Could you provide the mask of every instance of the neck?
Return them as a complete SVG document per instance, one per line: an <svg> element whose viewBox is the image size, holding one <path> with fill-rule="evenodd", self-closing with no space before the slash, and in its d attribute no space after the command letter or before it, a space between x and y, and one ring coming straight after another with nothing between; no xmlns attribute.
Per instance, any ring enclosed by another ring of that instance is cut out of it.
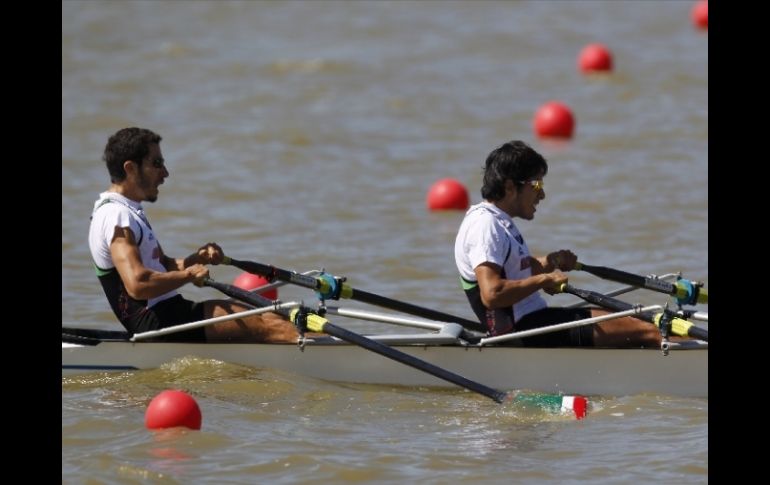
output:
<svg viewBox="0 0 770 485"><path fill-rule="evenodd" d="M142 199L136 192L131 190L127 187L122 184L113 183L107 191L117 193L129 199L138 203L141 203Z"/></svg>
<svg viewBox="0 0 770 485"><path fill-rule="evenodd" d="M485 199L485 202L492 205L496 207L507 214L512 218L517 217L514 213L510 204L506 204L504 200L493 201Z"/></svg>

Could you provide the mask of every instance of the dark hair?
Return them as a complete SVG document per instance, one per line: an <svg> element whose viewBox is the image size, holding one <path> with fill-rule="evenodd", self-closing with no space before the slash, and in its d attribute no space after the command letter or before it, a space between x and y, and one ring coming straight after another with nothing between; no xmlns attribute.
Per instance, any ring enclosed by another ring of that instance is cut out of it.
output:
<svg viewBox="0 0 770 485"><path fill-rule="evenodd" d="M147 129L133 127L121 129L109 138L102 158L106 165L113 183L124 181L126 174L122 164L127 160L131 160L140 165L149 152L149 148L151 144L159 144L162 139L161 136Z"/></svg>
<svg viewBox="0 0 770 485"><path fill-rule="evenodd" d="M545 158L522 141L515 140L505 143L491 152L486 159L483 175L483 184L481 190L481 195L485 200L494 201L502 199L505 194L505 182L509 179L515 182L521 182L547 173L548 167Z"/></svg>

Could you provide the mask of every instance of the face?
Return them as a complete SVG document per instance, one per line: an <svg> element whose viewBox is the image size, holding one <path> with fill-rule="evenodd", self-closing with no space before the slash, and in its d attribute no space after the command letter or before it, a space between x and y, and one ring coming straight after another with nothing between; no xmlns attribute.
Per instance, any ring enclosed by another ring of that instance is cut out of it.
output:
<svg viewBox="0 0 770 485"><path fill-rule="evenodd" d="M506 197L509 201L508 206L509 210L506 210L511 217L520 217L526 220L533 220L537 206L541 200L545 198L543 179L542 173L538 176L518 183L508 180L506 184Z"/></svg>
<svg viewBox="0 0 770 485"><path fill-rule="evenodd" d="M137 174L137 187L141 193L144 201L155 202L157 199L159 191L158 186L163 183L165 178L169 176L169 172L167 171L161 151L158 144L153 144L150 147L149 154L145 157Z"/></svg>

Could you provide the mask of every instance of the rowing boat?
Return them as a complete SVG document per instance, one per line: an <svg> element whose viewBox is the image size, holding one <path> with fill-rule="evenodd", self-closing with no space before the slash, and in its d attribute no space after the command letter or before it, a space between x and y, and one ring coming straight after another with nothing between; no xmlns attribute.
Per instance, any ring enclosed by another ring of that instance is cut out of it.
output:
<svg viewBox="0 0 770 485"><path fill-rule="evenodd" d="M554 393L617 396L645 393L692 397L708 397L708 343L696 340L671 344L667 356L658 349L562 348L528 348L499 345L473 345L460 338L462 328L455 324L444 324L441 330L432 333L367 335L367 337L453 372L497 388ZM306 339L302 347L292 344L238 343L176 343L131 341L125 332L63 328L62 353L62 373L67 375L98 371L128 371L156 368L175 359L191 356L262 368L273 368L329 381L410 386L449 386L445 381L377 355L333 337Z"/></svg>
<svg viewBox="0 0 770 485"><path fill-rule="evenodd" d="M490 337L468 328L472 322L447 314L352 288L345 281L316 271L300 274L256 263L233 261L234 265L281 280L250 292L208 279L205 284L254 307L247 311L132 336L122 331L62 327L62 376L97 371L133 371L156 368L173 360L191 356L262 368L272 368L329 381L385 385L445 387L452 383L501 402L509 395L501 389L568 395L573 394L615 396L649 393L674 396L708 398L708 331L682 318L707 319L707 314L698 312L674 313L659 305L640 307L615 300L609 296L634 290L635 286L604 294L568 287L569 292L589 302L613 309L611 314L498 336ZM633 316L644 319L674 335L689 336L690 340L671 342L665 339L660 349L579 348L529 348L512 345L522 337L596 323L621 316ZM152 341L154 337L269 311L280 312L301 328L329 335L315 338L301 338L297 344L255 343L189 343ZM322 316L326 314L405 326L431 331L418 333L359 335L331 323ZM257 294L288 282L315 289L321 299L320 314L298 302L283 302L264 299ZM325 297L336 300L341 297L355 299L421 317L416 319L324 304Z"/></svg>

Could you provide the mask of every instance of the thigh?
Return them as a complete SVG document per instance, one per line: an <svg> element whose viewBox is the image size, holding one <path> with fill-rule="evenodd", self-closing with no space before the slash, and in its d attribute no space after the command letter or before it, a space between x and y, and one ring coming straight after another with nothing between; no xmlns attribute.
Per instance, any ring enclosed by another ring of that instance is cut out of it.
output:
<svg viewBox="0 0 770 485"><path fill-rule="evenodd" d="M592 324L579 327L546 333L522 339L522 344L527 347L590 347L594 345L593 331ZM520 331L546 327L555 324L591 318L591 308L570 308L550 307L529 314L516 322L515 331Z"/></svg>
<svg viewBox="0 0 770 485"><path fill-rule="evenodd" d="M192 322L202 320L204 316L204 305L184 299L180 294L176 296L160 302L144 312L135 325L135 333L161 329ZM178 341L190 342L188 341L201 342L205 341L205 328L197 328L158 337L158 340L171 342Z"/></svg>
<svg viewBox="0 0 770 485"><path fill-rule="evenodd" d="M633 348L644 347L659 347L661 342L661 337L659 329L653 324L631 317L622 317L611 319L594 325L594 340L596 346L605 347L629 347ZM592 316L599 316L609 314L609 311L601 309L592 309Z"/></svg>

